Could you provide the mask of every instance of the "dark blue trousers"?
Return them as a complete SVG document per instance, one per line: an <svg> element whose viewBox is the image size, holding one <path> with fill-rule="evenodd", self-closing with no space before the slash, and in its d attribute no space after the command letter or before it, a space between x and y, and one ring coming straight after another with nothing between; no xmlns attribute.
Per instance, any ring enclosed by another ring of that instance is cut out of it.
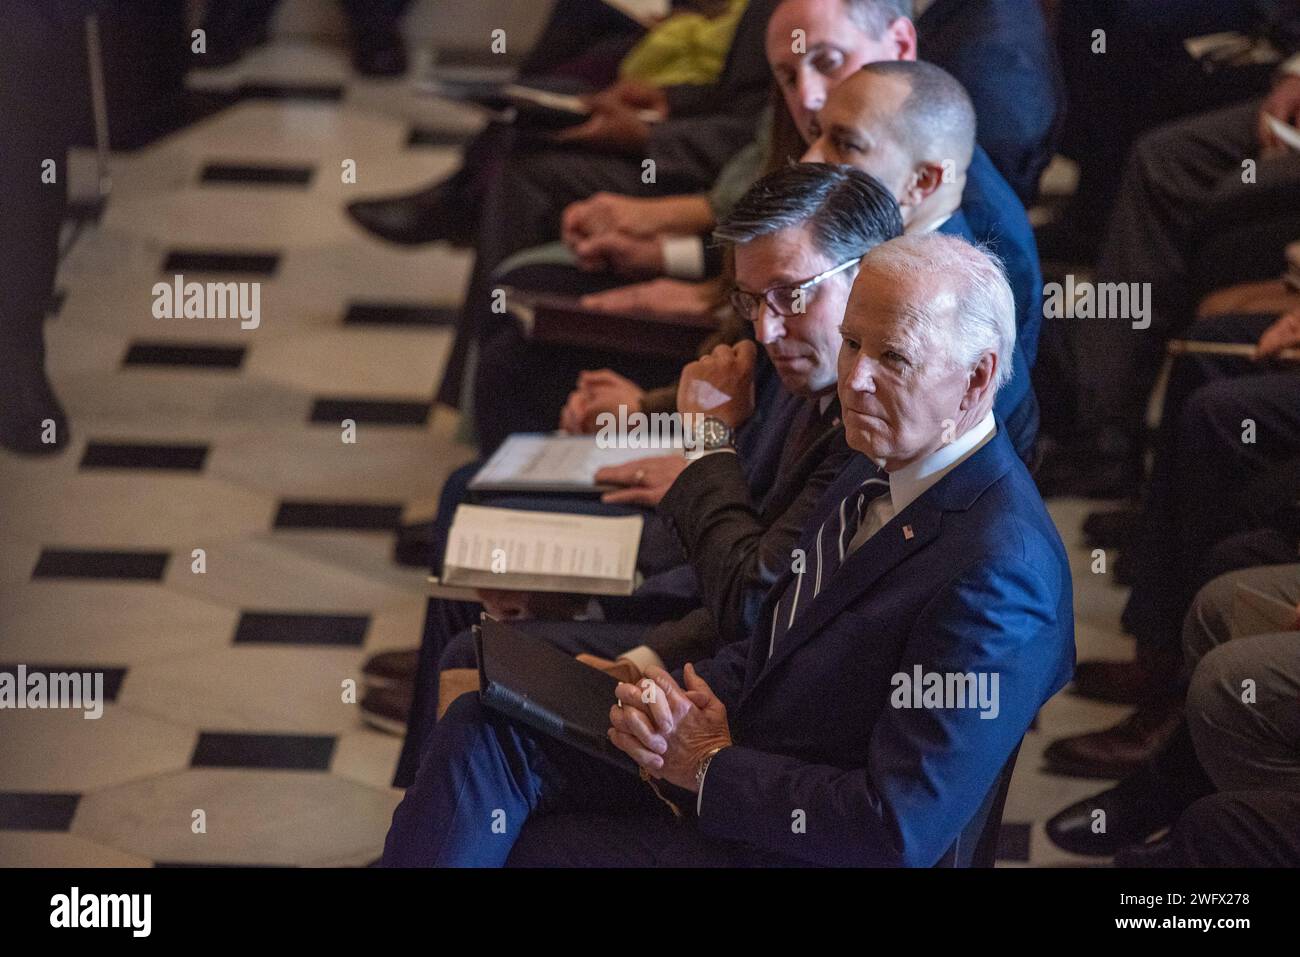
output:
<svg viewBox="0 0 1300 957"><path fill-rule="evenodd" d="M757 862L746 847L701 836L690 817L695 796L663 784L662 790L689 814L681 821L635 776L491 712L472 693L459 697L427 738L417 777L395 812L381 862L388 867L460 866L738 866Z"/></svg>

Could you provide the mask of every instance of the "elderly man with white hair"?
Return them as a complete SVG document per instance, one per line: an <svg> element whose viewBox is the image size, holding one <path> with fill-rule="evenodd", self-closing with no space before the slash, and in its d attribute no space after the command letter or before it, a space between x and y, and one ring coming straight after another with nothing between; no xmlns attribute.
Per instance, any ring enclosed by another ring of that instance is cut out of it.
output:
<svg viewBox="0 0 1300 957"><path fill-rule="evenodd" d="M957 237L927 234L894 239L863 256L844 316L837 379L848 444L859 453L815 509L785 573L771 588L756 632L710 659L673 674L653 668L641 685L619 684L610 711L610 740L640 766L642 780L489 711L471 694L457 699L428 739L417 779L396 812L383 857L388 865L750 865L966 866L990 860L987 847L1020 741L1040 706L1070 679L1074 658L1071 580L1064 548L1025 468L991 412L996 391L1007 377L1015 333L1013 297L997 261Z"/></svg>

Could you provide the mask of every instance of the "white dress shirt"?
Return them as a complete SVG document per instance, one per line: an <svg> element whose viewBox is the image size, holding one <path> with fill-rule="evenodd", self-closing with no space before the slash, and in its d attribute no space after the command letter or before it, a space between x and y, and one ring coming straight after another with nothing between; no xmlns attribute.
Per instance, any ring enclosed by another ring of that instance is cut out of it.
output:
<svg viewBox="0 0 1300 957"><path fill-rule="evenodd" d="M847 553L851 554L873 535L960 463L972 455L996 434L994 415L991 410L981 421L961 435L924 458L889 474L890 487L889 496L882 495L874 499L858 530L851 541Z"/></svg>

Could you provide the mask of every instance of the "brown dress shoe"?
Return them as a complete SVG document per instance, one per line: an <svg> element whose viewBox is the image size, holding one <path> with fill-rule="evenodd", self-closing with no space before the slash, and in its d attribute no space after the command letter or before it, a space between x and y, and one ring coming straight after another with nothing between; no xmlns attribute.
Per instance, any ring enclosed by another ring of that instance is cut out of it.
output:
<svg viewBox="0 0 1300 957"><path fill-rule="evenodd" d="M362 669L363 681L367 688L381 688L399 686L413 687L418 667L419 648L381 652L373 655L367 660Z"/></svg>
<svg viewBox="0 0 1300 957"><path fill-rule="evenodd" d="M1133 661L1100 660L1080 662L1076 666L1073 678L1072 693L1092 699L1120 704L1135 705L1155 697L1167 697L1178 682L1180 659L1175 655L1140 655Z"/></svg>
<svg viewBox="0 0 1300 957"><path fill-rule="evenodd" d="M360 712L362 720L368 725L386 733L398 736L405 736L407 729L413 695L413 687L378 688L369 689L360 701Z"/></svg>
<svg viewBox="0 0 1300 957"><path fill-rule="evenodd" d="M1171 736L1182 717L1182 702L1175 698L1164 698L1145 703L1126 719L1108 729L1056 740L1043 753L1049 771L1083 778L1120 779L1126 777L1147 762Z"/></svg>

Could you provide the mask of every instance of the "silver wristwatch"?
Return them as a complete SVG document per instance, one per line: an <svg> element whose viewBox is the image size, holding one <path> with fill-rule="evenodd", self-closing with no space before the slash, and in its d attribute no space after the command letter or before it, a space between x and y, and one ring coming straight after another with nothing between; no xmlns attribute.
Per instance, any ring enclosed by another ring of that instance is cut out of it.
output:
<svg viewBox="0 0 1300 957"><path fill-rule="evenodd" d="M714 451L724 448L730 448L734 446L734 430L722 420L713 416L705 416L699 426L698 449L704 452Z"/></svg>

